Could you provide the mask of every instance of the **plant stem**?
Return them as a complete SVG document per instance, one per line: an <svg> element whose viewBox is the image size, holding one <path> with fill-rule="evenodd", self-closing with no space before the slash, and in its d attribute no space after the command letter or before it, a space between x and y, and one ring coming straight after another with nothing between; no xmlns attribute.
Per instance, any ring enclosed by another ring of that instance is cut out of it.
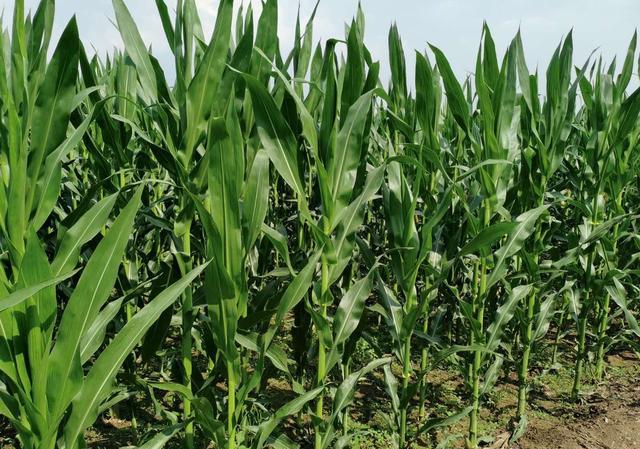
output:
<svg viewBox="0 0 640 449"><path fill-rule="evenodd" d="M426 374L420 379L421 384L420 387L420 404L419 415L421 419L425 417L426 412L425 408L426 392L427 389ZM426 372L427 367L428 351L426 346L422 348L421 359L421 372ZM424 317L422 332L425 334L427 334L429 327L429 313L427 312ZM425 299L426 301L430 301L429 294ZM427 305L427 311L429 308ZM426 287L428 288L428 284Z"/></svg>
<svg viewBox="0 0 640 449"><path fill-rule="evenodd" d="M578 344L575 369L574 380L571 396L575 401L578 397L580 392L583 368L583 360L585 356L586 330L587 313L584 312L586 308L583 304L583 309L580 315L578 325ZM589 292L587 291L586 295L588 296Z"/></svg>
<svg viewBox="0 0 640 449"><path fill-rule="evenodd" d="M596 371L595 376L598 381L602 379L604 371L604 346L606 335L609 311L610 295L606 294L603 301L599 316L597 341L598 339L596 363Z"/></svg>
<svg viewBox="0 0 640 449"><path fill-rule="evenodd" d="M192 360L192 342L191 331L193 323L192 300L192 294L191 290L188 286L184 292L183 296L182 311L182 340L181 353L184 379L183 380L184 386L191 392ZM185 448L190 449L194 448L194 431L193 424L190 420L191 414L191 401L186 398L183 401L183 412L184 418L188 423L185 427ZM183 275L189 272L192 266L191 258L190 239L190 234L191 220L188 220L185 226L185 232L182 238L183 248L183 252L186 256L186 260L179 264Z"/></svg>
<svg viewBox="0 0 640 449"><path fill-rule="evenodd" d="M602 378L604 373L604 348L609 317L610 295L607 293L604 298L602 306L600 310L599 319L597 341L596 376L596 378L599 382ZM619 224L615 223L613 230L613 249L612 254L617 255L617 241L619 233ZM621 192L616 198L616 202L617 210L621 210L622 196L621 198Z"/></svg>
<svg viewBox="0 0 640 449"><path fill-rule="evenodd" d="M232 362L227 362L228 390L228 403L227 407L228 411L228 449L235 449L236 445L236 424L235 420L236 406L235 395L236 397L236 383L234 370Z"/></svg>
<svg viewBox="0 0 640 449"><path fill-rule="evenodd" d="M327 313L326 296L328 291L329 273L329 269L328 262L324 254L321 259L321 314L323 318L327 319ZM318 387L323 384L326 376L326 349L320 335L320 330L318 330L318 360L317 383ZM320 426L316 426L315 431L315 449L322 449L322 438ZM319 395L316 405L316 416L322 420L323 414L323 396Z"/></svg>
<svg viewBox="0 0 640 449"><path fill-rule="evenodd" d="M523 352L518 375L519 375L519 380L518 399L516 419L519 421L524 417L526 411L527 399L527 387L529 362L532 346L533 321L536 302L536 289L534 288L529 296L527 304L525 329L522 335Z"/></svg>
<svg viewBox="0 0 640 449"><path fill-rule="evenodd" d="M472 408L470 416L469 429L469 435L467 445L470 449L474 449L478 447L478 440L477 429L478 425L480 374L482 355L481 351L475 351L471 373L472 393ZM487 290L487 262L486 257L483 257L480 265L480 281L477 295L474 299L474 307L476 319L480 328L479 332L483 332L484 310L484 303ZM491 210L488 200L485 200L483 224L485 228L489 226L491 215Z"/></svg>
<svg viewBox="0 0 640 449"><path fill-rule="evenodd" d="M586 348L586 326L589 313L590 299L592 291L591 278L593 265L593 261L596 249L594 246L589 253L585 270L585 300L583 301L578 322L578 333L577 337L578 341L574 378L571 396L573 400L577 399L580 392L582 379L584 360L586 356L585 352ZM599 189L597 189L593 200L592 209L592 222L596 223L598 215L598 203Z"/></svg>
<svg viewBox="0 0 640 449"><path fill-rule="evenodd" d="M533 324L535 311L537 307L538 289L534 287L532 290L527 302L526 314L522 338L523 351L518 374L519 379L518 398L516 418L519 422L523 418L526 412L527 400L528 378L529 363L533 344ZM538 223L532 244L534 265L537 266L539 261L539 244L542 238L542 228ZM544 194L538 197L537 207L543 206L544 201ZM546 178L542 177L543 192L546 185ZM536 275L535 281L539 281L539 275Z"/></svg>
<svg viewBox="0 0 640 449"><path fill-rule="evenodd" d="M557 363L557 359L558 347L559 346L566 312L567 294L566 296L566 292L563 296L563 304L557 328L552 355L551 364L553 367Z"/></svg>
<svg viewBox="0 0 640 449"><path fill-rule="evenodd" d="M349 431L349 419L350 419L349 415L350 413L349 406L346 406L343 413L342 428L342 434L347 435ZM346 379L350 374L350 362L349 360L344 364L343 375L343 379Z"/></svg>
<svg viewBox="0 0 640 449"><path fill-rule="evenodd" d="M407 428L407 414L409 406L408 390L411 371L411 336L409 335L404 342L403 359L403 368L402 397L406 403L406 404L401 411L399 443L400 448L404 448L406 440ZM411 310L415 303L416 297L415 288L412 288L407 298L407 310Z"/></svg>

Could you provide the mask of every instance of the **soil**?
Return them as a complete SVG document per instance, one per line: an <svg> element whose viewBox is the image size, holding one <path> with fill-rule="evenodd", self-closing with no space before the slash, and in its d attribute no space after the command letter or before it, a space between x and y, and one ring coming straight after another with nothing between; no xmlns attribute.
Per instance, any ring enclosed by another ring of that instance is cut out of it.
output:
<svg viewBox="0 0 640 449"><path fill-rule="evenodd" d="M533 417L525 435L516 447L520 449L625 449L640 448L640 373L636 362L623 355L609 357L611 374L610 380L598 386L593 393L585 397L582 402L570 408L565 403L541 398L534 398L534 406L544 410L543 414ZM630 373L630 376L617 376L622 373Z"/></svg>
<svg viewBox="0 0 640 449"><path fill-rule="evenodd" d="M571 369L534 373L534 385L530 395L529 423L525 434L515 443L509 443L511 420L515 410L517 389L514 379L503 379L489 395L482 412L482 431L485 449L640 449L640 362L634 354L624 353L608 357L607 377L599 384L587 383L584 394L578 404L569 400L571 385ZM389 404L380 404L381 397L386 402L386 394L375 379L372 383L363 382L351 408L354 421L363 423L364 433L374 434L381 421L377 411L383 411ZM444 410L461 406L460 397L462 384L457 374L445 370L433 372L429 380L433 388L427 398L427 410ZM89 448L114 449L133 444L131 426L129 421L103 418L86 435ZM424 437L412 444L414 449L427 448L458 449L464 447L464 439L467 423L463 420L451 428ZM379 447L390 447L386 437L378 432L376 437L356 438L353 442L362 449L375 449ZM0 449L18 448L8 423L0 418ZM298 441L312 441L311 435L292 420L287 425ZM286 396L288 385L275 383L267 388L277 390L277 395ZM166 447L180 447L176 440ZM417 423L417 413L413 417Z"/></svg>

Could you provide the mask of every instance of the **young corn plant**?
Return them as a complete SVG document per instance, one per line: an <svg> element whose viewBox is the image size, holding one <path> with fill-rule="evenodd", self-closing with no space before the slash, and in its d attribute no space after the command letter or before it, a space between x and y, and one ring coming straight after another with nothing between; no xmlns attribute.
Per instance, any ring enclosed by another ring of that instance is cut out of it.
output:
<svg viewBox="0 0 640 449"><path fill-rule="evenodd" d="M486 26L483 32L483 45L479 51L476 65L475 82L479 110L477 123L469 116L469 104L444 55L437 48L432 47L443 79L449 107L471 148L473 167L458 175L473 186L469 193L479 196L466 201L465 209L471 240L461 248L458 258L473 254L479 255L472 262L472 303L460 300L460 310L469 326L469 343L482 345L482 349L475 350L468 369L471 409L467 445L472 448L478 447L478 414L481 396L496 382L503 358L496 354L506 325L513 317L517 305L531 290L531 285L511 286L505 276L509 272L511 260L522 248L526 239L533 233L537 220L546 210L548 206L541 206L521 214L514 221L502 219L502 207L513 184L512 166L517 163L518 143L517 139L518 117L514 112L516 107L517 49L515 39L511 44L499 69L492 40ZM489 326L485 327L485 310L494 300L498 305ZM510 294L501 302L496 288L498 284ZM502 243L493 253L495 242ZM485 364L492 359L493 361L484 371Z"/></svg>
<svg viewBox="0 0 640 449"><path fill-rule="evenodd" d="M363 25L362 21L353 21L348 31L347 46L347 59L343 77L337 77L334 44L328 45L324 58L325 86L326 91L319 128L295 84L275 66L276 86L282 85L284 98L292 101L300 117L299 129L310 154L321 205L319 221L314 220L309 209L311 201L305 188L305 174L300 172L302 154L298 149L298 140L274 100L255 77L244 75L251 97L258 133L265 150L278 173L295 194L300 214L322 254L320 279L314 288L313 303L308 302L307 307L315 326L318 339L316 387L326 384L329 373L341 359L348 339L355 330L364 310L365 301L371 290L375 266L368 275L348 286L332 318L329 314L330 308L334 303L332 287L350 264L355 243L355 234L363 222L365 206L378 190L383 180L384 167L373 168L366 175L366 165L373 94L371 90L377 81L378 65L366 60L362 41ZM324 419L324 397L318 396L314 418L315 430L315 448L326 448L333 441L336 420L348 404L357 380L367 372L379 365L379 361L350 374L344 370L344 381L334 394L332 412L328 418ZM369 66L369 74L365 76L365 61Z"/></svg>
<svg viewBox="0 0 640 449"><path fill-rule="evenodd" d="M524 210L543 206L548 195L548 185L562 165L565 150L571 138L570 128L574 120L577 88L580 76L572 81L572 56L573 46L571 33L556 50L547 69L547 97L542 105L539 100L537 74L530 74L526 64L521 38L519 33L516 38L518 54L517 70L521 91L519 104L521 116L520 131L522 142L518 187L519 193L516 208L520 213ZM529 368L534 345L546 334L555 309L555 289L552 278L560 274L544 269L542 257L546 248L545 239L549 237L550 230L539 223L530 242L520 253L523 267L527 273L533 288L519 314L521 349L518 372L519 387L516 420L520 424L516 434L521 434L526 426L526 412Z"/></svg>
<svg viewBox="0 0 640 449"><path fill-rule="evenodd" d="M203 270L204 266L194 270L181 280L167 288L136 313L97 357L92 357L101 346L109 320L122 303L122 299L107 303L115 281L141 199L142 188L139 188L91 255L60 316L57 311L58 301L54 285L74 274L81 246L99 232L115 202L116 196L109 197L96 204L65 233L54 260L50 263L36 234L32 232L27 240L17 280L11 285L3 285L1 304L2 342L2 412L14 426L23 447L54 448L62 445L69 448L84 447L84 430L92 424L108 402L116 375L128 355L162 313Z"/></svg>
<svg viewBox="0 0 640 449"><path fill-rule="evenodd" d="M580 89L585 103L579 115L583 125L575 143L579 151L578 160L584 171L577 176L583 205L579 210L583 220L579 228L578 245L570 250L565 258L573 259L582 275L584 293L579 307L578 320L578 344L572 397L577 398L580 393L585 361L587 357L587 327L590 315L594 313L597 332L597 346L596 377L602 374L604 363L604 342L610 310L610 300L613 296L616 304L624 308L625 301L620 299L625 295L620 291L620 279L626 275L616 268L616 251L621 226L626 226L629 218L620 207L622 190L616 181L608 182L610 178L617 176L617 169L622 168L619 180L625 180L625 160L629 160L631 148L635 148L637 135L634 131L640 110L640 91L636 90L627 97L623 93L628 83L633 57L627 57L621 74L615 82L613 76L615 65L603 72L601 60L594 64L595 72L593 86L585 81L580 83ZM635 38L631 44L630 53L634 52Z"/></svg>
<svg viewBox="0 0 640 449"><path fill-rule="evenodd" d="M439 182L442 178L439 169L431 162L440 152L438 138L440 98L436 93L439 81L425 56L417 54L416 77L417 99L412 99L407 93L404 53L397 29L394 25L389 34L392 79L388 101L388 131L380 128L378 137L381 153L387 157L387 180L383 185L383 207L388 236L388 247L393 280L389 280L396 288L387 288L379 278L378 286L383 308L379 309L393 338L395 354L402 367L402 382L400 396L397 392L397 381L391 370L385 370L387 388L393 399L397 427L394 431L397 447L405 447L408 439L408 417L411 399L419 387L421 398L421 416L424 416L425 375L431 363L428 359L429 341L422 341L420 373L415 383L410 382L413 375L412 350L411 342L421 319L423 336L427 333L431 302L437 294L437 285L445 275L448 263L440 258L436 266L434 262L433 234L450 205L451 188L438 193ZM417 279L423 271L425 275L420 286ZM398 301L396 293L401 293L404 305ZM421 272L430 255L430 266ZM416 225L416 216L422 216L422 222ZM424 428L413 434L415 438Z"/></svg>
<svg viewBox="0 0 640 449"><path fill-rule="evenodd" d="M169 45L175 57L176 81L173 90L168 87L158 63L149 52L128 9L122 0L114 0L113 5L119 30L124 42L129 62L137 74L136 101L145 106L140 126L129 122L148 144L154 156L180 188L174 231L178 245L176 257L182 274L188 272L193 265L192 258L191 231L195 210L191 199L185 191L198 190L207 182L207 157L203 155L203 148L210 115L222 113L232 85L230 80L223 81L231 35L233 0L227 0L220 2L215 28L209 45L203 49L197 42L204 42L195 2L191 0L178 2L174 24L171 22L165 2L161 0L156 2ZM185 388L190 391L193 368L192 356L193 296L191 289L185 289L181 306L182 318L182 377ZM191 393L183 400L183 409L186 426L185 447L193 447L194 432L192 420ZM160 145L153 140L157 135ZM223 262L217 259L216 264Z"/></svg>

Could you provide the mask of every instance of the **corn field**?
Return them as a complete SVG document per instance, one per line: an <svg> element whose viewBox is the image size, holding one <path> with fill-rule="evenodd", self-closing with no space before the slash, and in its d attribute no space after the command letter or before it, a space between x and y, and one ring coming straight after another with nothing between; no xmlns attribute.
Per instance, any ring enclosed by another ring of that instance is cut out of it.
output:
<svg viewBox="0 0 640 449"><path fill-rule="evenodd" d="M511 421L512 442L526 432L534 373L560 367L572 372L573 386L568 402L582 400L586 387L607 377L607 354L624 349L640 356L640 123L640 95L635 34L621 62L592 55L587 61L574 61L571 32L562 40L541 73L528 67L519 32L500 59L487 24L483 26L474 72L464 79L457 78L444 53L434 46L406 53L395 25L388 33L390 81L380 77L381 65L364 44L365 14L360 8L342 36L318 41L313 36L314 13L306 23L298 20L293 43L278 40L278 0L266 0L260 12L220 0L213 33L205 37L194 0L178 0L175 12L162 0L153 2L174 57L174 69L166 73L144 40L124 1L113 0L116 24L125 46L100 59L81 42L75 17L52 43L55 0L43 0L32 14L17 0L0 33L0 424L23 449L86 448L86 432L105 416L128 416L134 446L145 448L348 448L365 429L355 398L364 384L381 386L368 400L384 406L386 446L401 449L417 446L420 437L463 424L467 448L482 446L482 410L494 386L510 378L516 385L517 407ZM429 406L430 373L438 368L454 372L462 381L461 403ZM415 74L407 72L407 59L415 59ZM143 418L142 402L154 419Z"/></svg>

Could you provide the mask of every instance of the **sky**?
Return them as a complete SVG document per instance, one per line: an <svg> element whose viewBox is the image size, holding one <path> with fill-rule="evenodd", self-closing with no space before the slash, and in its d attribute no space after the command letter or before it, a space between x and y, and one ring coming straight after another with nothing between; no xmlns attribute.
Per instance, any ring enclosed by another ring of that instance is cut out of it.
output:
<svg viewBox="0 0 640 449"><path fill-rule="evenodd" d="M381 76L384 80L389 78L387 40L388 30L392 23L397 23L408 58L409 77L413 77L413 49L424 50L430 42L444 51L457 75L462 78L473 71L483 20L489 24L498 51L502 54L519 28L521 29L528 66L532 71L536 66L543 72L555 48L563 37L573 28L574 38L574 63L581 66L592 50L609 62L617 54L620 66L634 31L640 20L640 0L361 0L366 19L365 42L375 58L382 62ZM101 55L123 46L119 34L113 24L114 16L111 0L56 0L55 40L73 14L77 15L82 39L88 49L92 47ZM125 0L135 19L145 42L149 44L171 78L172 59L153 0ZM320 0L314 27L314 38L323 40L344 35L344 25L351 20L357 9L358 0ZM317 0L279 0L279 34L284 50L288 50L293 39L296 16L299 6L302 20L306 21ZM212 30L219 0L196 0L207 38ZM0 0L0 11L4 10L5 27L11 16L14 0ZM38 0L25 0L26 8L35 10ZM245 4L251 1L257 13L260 9L260 0L244 0ZM167 0L172 11L177 0ZM637 64L634 70L637 85ZM237 6L242 0L235 0Z"/></svg>

